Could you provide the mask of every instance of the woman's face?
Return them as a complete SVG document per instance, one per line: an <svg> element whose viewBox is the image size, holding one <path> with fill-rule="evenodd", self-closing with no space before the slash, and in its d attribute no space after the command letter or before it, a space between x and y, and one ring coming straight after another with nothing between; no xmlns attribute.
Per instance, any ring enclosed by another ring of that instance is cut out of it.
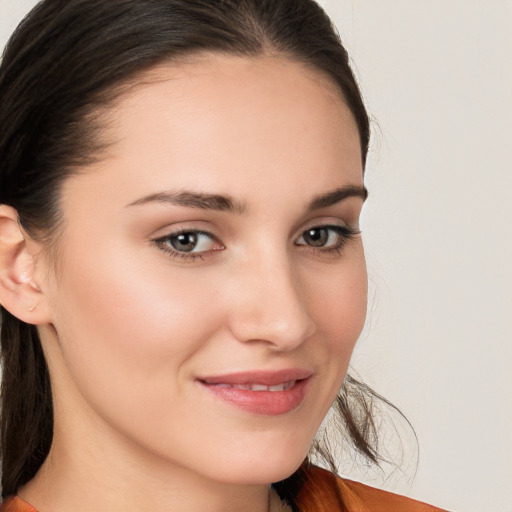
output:
<svg viewBox="0 0 512 512"><path fill-rule="evenodd" d="M316 71L281 58L245 58L211 55L187 63L154 69L111 110L105 137L112 142L103 161L69 178L62 187L63 222L55 273L47 273L41 261L38 268L51 317L40 329L51 373L55 403L55 442L120 455L141 458L145 464L190 471L208 479L241 483L273 482L288 476L302 461L319 426L343 382L353 348L363 326L366 307L366 274L362 243L357 233L363 193L360 143L355 122L334 85Z"/></svg>

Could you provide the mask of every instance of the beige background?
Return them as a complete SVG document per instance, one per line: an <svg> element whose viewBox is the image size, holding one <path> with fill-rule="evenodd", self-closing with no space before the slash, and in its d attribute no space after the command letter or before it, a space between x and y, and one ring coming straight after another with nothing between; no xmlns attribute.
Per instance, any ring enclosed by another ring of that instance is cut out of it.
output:
<svg viewBox="0 0 512 512"><path fill-rule="evenodd" d="M373 291L371 323L354 359L354 365L372 385L402 409L417 430L421 460L414 483L389 481L390 487L453 510L469 512L512 512L512 139L512 2L504 0L327 0L323 3L335 20L353 58L370 111L378 123L368 174L370 193L363 226Z"/></svg>
<svg viewBox="0 0 512 512"><path fill-rule="evenodd" d="M353 477L361 476L378 485L461 512L512 512L512 205L512 74L510 60L512 52L512 2L508 0L323 0L323 4L334 19L354 61L367 104L377 124L367 175L371 198L364 211L363 227L371 281L371 317L353 360L353 367L373 386L402 409L417 430L420 450L419 466L414 480L414 443L403 442L411 451L404 461L405 472L385 480L382 475L351 471ZM27 10L36 3L32 0L0 0L0 46Z"/></svg>

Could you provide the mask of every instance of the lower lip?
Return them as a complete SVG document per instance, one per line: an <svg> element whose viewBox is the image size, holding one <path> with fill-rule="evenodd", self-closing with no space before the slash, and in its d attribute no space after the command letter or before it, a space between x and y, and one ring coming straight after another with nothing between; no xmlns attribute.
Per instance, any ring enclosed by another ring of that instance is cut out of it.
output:
<svg viewBox="0 0 512 512"><path fill-rule="evenodd" d="M256 391L211 385L201 381L201 384L217 397L245 411L261 415L271 416L284 414L292 411L301 405L304 400L309 379L310 378L298 380L291 388L281 391Z"/></svg>

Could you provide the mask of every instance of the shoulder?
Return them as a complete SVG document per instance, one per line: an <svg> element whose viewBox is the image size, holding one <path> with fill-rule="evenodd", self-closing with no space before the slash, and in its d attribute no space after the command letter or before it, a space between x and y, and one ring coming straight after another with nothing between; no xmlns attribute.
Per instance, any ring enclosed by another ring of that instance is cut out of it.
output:
<svg viewBox="0 0 512 512"><path fill-rule="evenodd" d="M431 512L443 512L443 510L409 498L371 487L361 483L341 478L326 470L316 467L306 468L303 474L303 484L297 499L297 504L302 512Z"/></svg>
<svg viewBox="0 0 512 512"><path fill-rule="evenodd" d="M33 507L18 497L10 497L0 505L0 512L38 512Z"/></svg>

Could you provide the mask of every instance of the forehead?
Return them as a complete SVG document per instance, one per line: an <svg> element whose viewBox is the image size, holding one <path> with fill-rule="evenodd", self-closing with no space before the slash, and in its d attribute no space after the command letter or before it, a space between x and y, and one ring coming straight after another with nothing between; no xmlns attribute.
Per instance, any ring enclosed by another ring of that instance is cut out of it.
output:
<svg viewBox="0 0 512 512"><path fill-rule="evenodd" d="M235 196L266 189L265 193L283 191L293 192L294 188L312 188L311 194L347 183L356 184L362 182L362 168L359 135L352 115L336 85L320 72L284 58L264 56L249 58L208 53L180 63L160 65L144 75L132 89L121 96L115 107L107 115L106 137L112 141L106 159L100 164L106 181L116 186L116 195L121 195L120 183L130 183L140 196L168 188L219 191ZM131 202L138 197L125 198Z"/></svg>

